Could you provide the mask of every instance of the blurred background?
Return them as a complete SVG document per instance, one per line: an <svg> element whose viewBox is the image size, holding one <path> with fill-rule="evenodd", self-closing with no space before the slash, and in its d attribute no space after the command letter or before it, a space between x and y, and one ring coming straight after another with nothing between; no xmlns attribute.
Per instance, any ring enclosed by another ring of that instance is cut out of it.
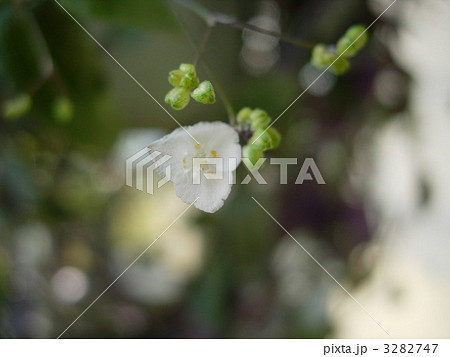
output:
<svg viewBox="0 0 450 357"><path fill-rule="evenodd" d="M276 166L265 166L261 172L270 185L236 185L221 211L212 215L191 209L63 335L70 338L386 338L385 332L252 201L253 195L392 335L399 338L450 338L450 165L450 73L449 60L450 2L446 0L398 0L370 30L370 42L352 62L351 71L339 78L327 72L275 125L283 135L282 145L269 155L280 157L314 158L327 184L294 184L299 168L288 168L288 185L278 185ZM53 0L1 0L0 4L0 99L3 107L0 122L0 336L4 338L55 338L186 208L168 184L152 195L124 186L125 159L178 126L109 58ZM181 63L194 61L196 54L186 37L186 28L199 44L207 27L203 19L187 8L164 0L60 0L62 4L161 103L170 87L166 76ZM244 106L264 108L275 118L321 73L308 64L311 51L263 34L218 24L213 30L204 54L236 110ZM259 0L243 1L195 0L214 12L234 16L241 21L312 43L334 43L351 24L369 24L390 4L392 0ZM163 104L184 126L201 121L228 120L220 98L215 106L192 104L180 113ZM200 79L210 78L199 63ZM238 181L247 174L243 166L238 169Z"/></svg>

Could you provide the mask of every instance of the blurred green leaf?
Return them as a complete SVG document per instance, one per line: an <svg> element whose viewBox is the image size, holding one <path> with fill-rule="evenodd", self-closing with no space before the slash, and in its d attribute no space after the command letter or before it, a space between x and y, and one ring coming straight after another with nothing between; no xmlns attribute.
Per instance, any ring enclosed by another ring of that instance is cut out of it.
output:
<svg viewBox="0 0 450 357"><path fill-rule="evenodd" d="M39 29L31 15L25 11L20 9L12 9L8 7L3 7L0 11L0 68L2 75L9 79L12 86L11 90L23 90L32 87L34 83L40 80L51 62L48 56L47 50Z"/></svg>
<svg viewBox="0 0 450 357"><path fill-rule="evenodd" d="M108 94L108 84L105 78L105 72L102 65L108 58L88 36L58 7L49 2L37 8L34 12L38 24L47 43L56 71L56 81L58 94L55 98L55 86L45 85L34 95L35 103L39 105L39 113L42 120L64 122L67 134L70 142L89 146L92 150L99 151L107 150L113 141L120 125L118 117L115 113ZM70 98L70 102L57 102L60 97ZM80 17L78 13L74 13L74 17ZM99 38L99 42L103 42L103 38ZM56 35L54 29L58 29Z"/></svg>
<svg viewBox="0 0 450 357"><path fill-rule="evenodd" d="M169 29L173 28L174 22L173 17L167 4L162 0L87 0L89 9L92 13L100 18L119 25L129 26L141 28L160 28Z"/></svg>

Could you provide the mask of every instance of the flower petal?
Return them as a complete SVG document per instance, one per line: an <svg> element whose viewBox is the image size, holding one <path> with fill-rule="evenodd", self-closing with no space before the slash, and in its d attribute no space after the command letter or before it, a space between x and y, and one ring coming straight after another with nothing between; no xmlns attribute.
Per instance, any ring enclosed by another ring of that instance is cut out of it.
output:
<svg viewBox="0 0 450 357"><path fill-rule="evenodd" d="M228 181L228 177L224 177L223 179L208 179L205 177L201 177L201 184L193 184L191 175L177 175L174 179L174 186L176 195L183 201L189 204L195 201L194 207L208 213L213 213L220 209L231 192L231 185Z"/></svg>
<svg viewBox="0 0 450 357"><path fill-rule="evenodd" d="M230 171L235 171L241 160L241 147L239 144L239 137L236 131L228 124L221 122L201 122L191 127L193 131L189 131L203 147L208 148L208 156L222 157L227 164L230 158L236 158L236 165L228 167ZM215 155L211 155L211 151L215 151Z"/></svg>
<svg viewBox="0 0 450 357"><path fill-rule="evenodd" d="M172 157L169 161L156 169L157 173L163 176L168 165L171 170L171 180L174 184L175 192L178 197L188 204L195 202L195 207L209 213L215 212L222 207L231 190L231 185L229 181L229 172L235 171L241 160L241 149L238 135L232 127L222 122L202 122L184 128L199 142L194 141L181 127L171 133L149 145L149 149ZM211 179L201 175L199 184L194 184L192 160L197 157L211 157L223 159L223 179Z"/></svg>

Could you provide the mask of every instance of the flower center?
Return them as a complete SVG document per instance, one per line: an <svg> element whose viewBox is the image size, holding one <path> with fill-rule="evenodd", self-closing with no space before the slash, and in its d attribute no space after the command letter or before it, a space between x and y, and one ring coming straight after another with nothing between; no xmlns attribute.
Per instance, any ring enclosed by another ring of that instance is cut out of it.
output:
<svg viewBox="0 0 450 357"><path fill-rule="evenodd" d="M216 164L211 164L208 159L217 157L217 150L210 150L208 154L202 147L201 144L196 143L194 147L195 148L195 152L192 158L204 159L200 161L200 167L202 171L212 174L216 173ZM182 157L183 169L185 170L189 170L193 167L188 167L188 160L191 159L187 156Z"/></svg>

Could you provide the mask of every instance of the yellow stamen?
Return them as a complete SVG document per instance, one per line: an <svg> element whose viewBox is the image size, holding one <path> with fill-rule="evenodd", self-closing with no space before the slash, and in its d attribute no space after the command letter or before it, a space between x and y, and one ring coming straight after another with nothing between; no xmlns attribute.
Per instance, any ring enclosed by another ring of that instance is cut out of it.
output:
<svg viewBox="0 0 450 357"><path fill-rule="evenodd" d="M210 152L213 158L214 156L214 159L217 155L217 152L214 150L210 151Z"/></svg>
<svg viewBox="0 0 450 357"><path fill-rule="evenodd" d="M200 149L201 145L197 143L195 146L195 149L198 149L196 150Z"/></svg>

